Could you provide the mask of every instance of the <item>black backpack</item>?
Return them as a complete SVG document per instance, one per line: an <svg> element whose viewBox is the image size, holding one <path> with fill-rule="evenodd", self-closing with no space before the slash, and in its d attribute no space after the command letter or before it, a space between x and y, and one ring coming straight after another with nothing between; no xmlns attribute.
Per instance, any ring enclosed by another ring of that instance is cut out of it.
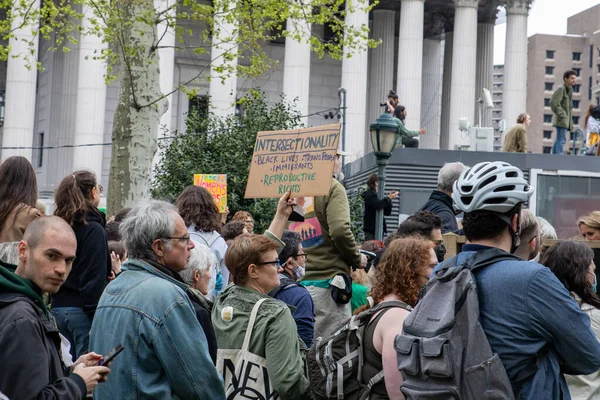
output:
<svg viewBox="0 0 600 400"><path fill-rule="evenodd" d="M407 310L413 310L410 306L400 301L385 301L350 318L334 333L328 337L316 339L307 356L308 369L311 388L314 398L318 400L342 399L349 400L364 400L368 398L373 386L384 379L383 371L381 371L368 382L363 382L362 371L364 363L363 348L364 333L372 318L378 311L391 308L403 308Z"/></svg>
<svg viewBox="0 0 600 400"><path fill-rule="evenodd" d="M493 353L479 319L480 315L476 281L472 271L506 260L514 261L522 259L498 249L494 248L472 254L460 265L456 265L457 257L444 261L426 286L422 298L403 324L403 332L395 338L394 346L397 353L398 368L402 373L403 379L401 390L407 400L442 400L459 399L464 400L501 399L514 400L513 388L502 363L498 355ZM522 380L536 372L537 368L517 378Z"/></svg>

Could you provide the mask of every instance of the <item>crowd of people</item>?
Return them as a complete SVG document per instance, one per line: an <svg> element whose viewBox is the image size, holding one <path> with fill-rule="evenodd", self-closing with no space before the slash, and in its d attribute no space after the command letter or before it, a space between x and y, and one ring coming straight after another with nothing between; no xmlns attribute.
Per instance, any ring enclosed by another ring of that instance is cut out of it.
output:
<svg viewBox="0 0 600 400"><path fill-rule="evenodd" d="M439 171L437 188L424 206L381 241L373 240L376 210L389 213L397 191L378 201L378 176L369 177L364 226L368 241L359 244L352 235L348 198L342 182L338 155L329 194L312 198L304 216L316 234L304 238L288 219L299 202L288 193L280 199L269 228L262 234L253 233L254 221L250 213L239 211L227 223L207 190L193 185L184 189L173 204L157 200L144 200L107 220L98 207L103 189L92 172L76 171L64 178L56 191L53 215L48 217L38 200L35 172L23 157L10 157L0 167L0 391L6 398L117 399L225 399L252 398L309 399L315 397L316 382L308 370L309 359L347 324L371 310L361 340L360 376L372 399L427 399L427 386L436 379L424 379L422 388L403 385L408 373L412 383L418 374L399 361L397 339L408 319L449 264L464 265L475 255L494 249L512 257L472 271L478 290L481 327L516 399L591 399L600 397L600 303L593 252L585 241L562 241L544 247L544 239L557 239L553 226L524 207L534 191L518 168L503 162L484 162L469 168L461 163L448 163ZM577 220L583 240L600 240L600 210ZM448 258L443 238L444 233L464 234L469 242L455 258ZM460 394L459 398L485 399L485 393ZM334 382L325 389L334 396Z"/></svg>

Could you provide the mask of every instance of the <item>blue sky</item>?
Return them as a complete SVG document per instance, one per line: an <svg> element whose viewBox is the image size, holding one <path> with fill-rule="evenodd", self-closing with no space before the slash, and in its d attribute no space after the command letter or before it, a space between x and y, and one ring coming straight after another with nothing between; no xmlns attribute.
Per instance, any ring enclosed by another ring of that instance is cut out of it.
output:
<svg viewBox="0 0 600 400"><path fill-rule="evenodd" d="M549 34L562 35L566 34L567 24L567 18L571 16L594 6L600 4L600 0L573 0L569 1L563 0L535 0L531 9L528 21L528 36L536 34ZM505 34L506 36L506 24L496 25L495 32L494 64L504 64ZM600 30L599 26L592 31Z"/></svg>

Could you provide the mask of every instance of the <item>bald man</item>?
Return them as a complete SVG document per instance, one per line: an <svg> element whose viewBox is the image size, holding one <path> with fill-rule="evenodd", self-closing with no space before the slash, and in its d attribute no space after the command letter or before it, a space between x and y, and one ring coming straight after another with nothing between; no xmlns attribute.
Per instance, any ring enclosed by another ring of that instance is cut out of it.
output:
<svg viewBox="0 0 600 400"><path fill-rule="evenodd" d="M18 245L18 266L0 262L0 350L0 364L2 371L0 375L0 391L13 400L57 398L64 399L82 399L104 379L110 370L106 367L96 366L101 356L92 352L79 358L72 367L72 373L67 373L60 357L60 341L58 329L43 300L43 295L56 293L68 276L75 257L77 244L74 232L62 218L52 216L35 219L28 227Z"/></svg>

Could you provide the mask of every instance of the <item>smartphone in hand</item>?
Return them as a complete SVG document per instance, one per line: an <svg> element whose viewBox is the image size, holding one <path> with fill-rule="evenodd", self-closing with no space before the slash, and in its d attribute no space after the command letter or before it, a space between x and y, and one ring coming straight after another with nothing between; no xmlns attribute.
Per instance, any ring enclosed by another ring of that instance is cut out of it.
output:
<svg viewBox="0 0 600 400"><path fill-rule="evenodd" d="M119 344L114 348L105 356L100 360L98 365L103 366L107 365L109 363L120 353L124 350L124 347L120 344Z"/></svg>

